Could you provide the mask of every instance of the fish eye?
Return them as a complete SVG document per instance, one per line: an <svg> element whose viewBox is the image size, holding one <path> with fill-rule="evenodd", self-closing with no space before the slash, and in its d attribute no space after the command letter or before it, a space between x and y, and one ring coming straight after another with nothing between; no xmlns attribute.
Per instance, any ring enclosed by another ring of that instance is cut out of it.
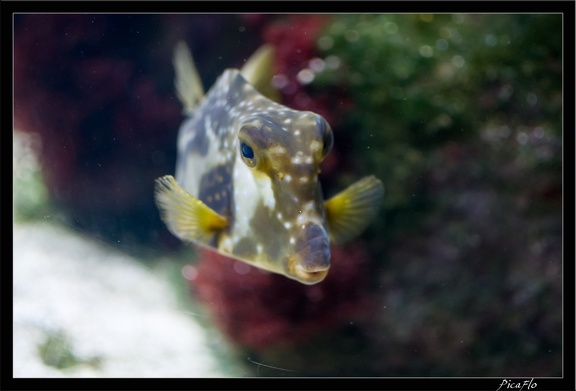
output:
<svg viewBox="0 0 576 391"><path fill-rule="evenodd" d="M245 143L243 141L241 144L241 148L242 156L247 159L253 159L254 157L254 153L252 148Z"/></svg>
<svg viewBox="0 0 576 391"><path fill-rule="evenodd" d="M249 146L246 142L242 141L240 143L240 151L243 161L250 167L255 167L257 162L255 156L253 148Z"/></svg>

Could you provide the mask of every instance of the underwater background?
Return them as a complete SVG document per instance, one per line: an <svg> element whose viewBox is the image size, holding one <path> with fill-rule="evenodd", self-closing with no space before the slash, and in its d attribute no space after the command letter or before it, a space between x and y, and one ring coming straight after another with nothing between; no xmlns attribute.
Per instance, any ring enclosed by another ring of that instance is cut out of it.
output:
<svg viewBox="0 0 576 391"><path fill-rule="evenodd" d="M462 376L527 377L562 376L562 14L252 15L139 15L19 14L14 18L14 127L38 158L37 172L15 157L14 184L15 225L43 220L63 225L115 248L153 271L158 260L171 263L170 285L204 328L220 336L213 345L226 345L226 361L234 363L233 376ZM374 174L385 183L383 207L366 232L350 245L332 247L332 267L325 282L309 287L283 277L235 265L236 261L180 243L163 225L153 201L154 178L175 172L177 130L183 118L173 83L172 50L179 39L189 44L206 91L226 67L239 67L264 42L276 46L274 83L286 107L323 114L334 130L334 149L322 166L320 180L328 197L363 175ZM64 337L57 333L38 346L45 364L73 371L79 360L54 359L46 349Z"/></svg>

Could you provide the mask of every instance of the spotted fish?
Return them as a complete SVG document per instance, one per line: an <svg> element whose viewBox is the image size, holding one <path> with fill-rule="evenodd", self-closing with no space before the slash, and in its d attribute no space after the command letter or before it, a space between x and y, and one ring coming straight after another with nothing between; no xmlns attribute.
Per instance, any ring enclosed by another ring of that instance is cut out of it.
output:
<svg viewBox="0 0 576 391"><path fill-rule="evenodd" d="M272 48L265 46L255 53L241 70L227 68L205 96L190 53L184 42L175 48L176 89L187 116L179 131L177 164L175 177L168 175L158 178L155 184L155 199L163 220L174 235L185 241L190 241L265 270L281 274L305 284L316 284L324 279L330 267L330 242L342 243L360 234L375 214L383 197L383 184L372 175L360 180L328 200L324 200L318 177L320 164L332 148L333 135L330 127L323 117L312 112L292 110L266 97L259 90L273 98L275 91L270 88Z"/></svg>

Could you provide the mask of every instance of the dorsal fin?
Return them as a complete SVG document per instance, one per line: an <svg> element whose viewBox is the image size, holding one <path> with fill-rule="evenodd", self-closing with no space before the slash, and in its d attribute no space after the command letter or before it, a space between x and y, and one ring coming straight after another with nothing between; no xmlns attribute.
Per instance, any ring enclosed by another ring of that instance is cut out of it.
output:
<svg viewBox="0 0 576 391"><path fill-rule="evenodd" d="M174 51L173 62L176 74L175 85L177 94L184 107L185 113L191 113L202 99L204 95L202 83L190 52L185 42L179 41L176 46Z"/></svg>
<svg viewBox="0 0 576 391"><path fill-rule="evenodd" d="M278 90L272 86L272 78L274 75L274 47L268 43L260 47L246 62L240 71L242 75L259 93L276 102L279 102L280 98Z"/></svg>

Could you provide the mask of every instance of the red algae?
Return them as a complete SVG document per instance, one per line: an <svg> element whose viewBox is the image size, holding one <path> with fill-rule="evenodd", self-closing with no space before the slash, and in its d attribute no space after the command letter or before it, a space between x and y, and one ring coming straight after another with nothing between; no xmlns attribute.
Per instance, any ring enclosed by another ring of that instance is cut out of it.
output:
<svg viewBox="0 0 576 391"><path fill-rule="evenodd" d="M368 282L367 266L369 262L369 255L364 245L360 242L341 247L332 246L332 266L325 280L318 284L310 286L304 285L280 275L265 272L251 266L239 273L235 265L238 261L221 255L211 250L202 250L196 270L189 282L193 294L210 309L215 322L234 343L254 349L263 349L278 345L301 343L320 331L337 327L344 321L359 315L370 306L363 294Z"/></svg>
<svg viewBox="0 0 576 391"><path fill-rule="evenodd" d="M265 349L279 345L294 345L307 340L323 330L335 329L356 316L361 316L370 309L368 290L370 255L364 242L357 241L345 246L331 246L331 268L326 279L317 285L307 286L282 276L260 270L209 250L200 250L200 260L189 282L192 291L210 310L217 325L234 343L252 349ZM336 94L325 91L312 91L298 80L298 73L307 68L312 60L318 57L316 42L319 33L331 17L324 15L291 15L274 21L262 27L263 40L275 46L275 75L283 78L284 82L280 90L282 103L294 109L312 111L324 116L334 128L345 109L351 107L349 97L341 93ZM337 169L342 160L336 146L322 166L322 179L331 182L336 180ZM256 16L246 21L253 25L261 23L267 18Z"/></svg>

